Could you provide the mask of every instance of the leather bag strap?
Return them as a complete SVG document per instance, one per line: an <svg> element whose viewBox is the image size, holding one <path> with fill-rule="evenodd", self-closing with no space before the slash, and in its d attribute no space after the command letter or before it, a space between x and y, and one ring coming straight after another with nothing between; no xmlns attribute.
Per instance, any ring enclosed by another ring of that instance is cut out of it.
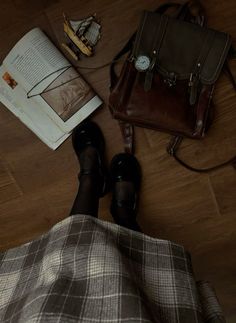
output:
<svg viewBox="0 0 236 323"><path fill-rule="evenodd" d="M195 168L188 164L180 158L177 154L178 148L179 148L181 143L182 143L183 137L179 136L173 136L171 139L171 140L167 149L168 154L169 154L174 157L175 160L181 165L187 169L194 172L201 173L206 173L217 170L218 169L226 166L231 165L236 169L236 156L220 164L207 168Z"/></svg>
<svg viewBox="0 0 236 323"><path fill-rule="evenodd" d="M123 139L125 151L126 153L133 154L134 152L134 126L129 123L127 123L120 121L119 123Z"/></svg>

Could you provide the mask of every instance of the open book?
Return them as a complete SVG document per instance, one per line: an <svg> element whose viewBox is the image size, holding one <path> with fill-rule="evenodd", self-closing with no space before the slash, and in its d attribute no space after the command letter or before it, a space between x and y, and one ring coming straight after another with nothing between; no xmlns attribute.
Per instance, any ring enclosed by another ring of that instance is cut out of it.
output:
<svg viewBox="0 0 236 323"><path fill-rule="evenodd" d="M0 101L13 113L45 143L52 149L56 149L70 134L73 128L86 118L97 108L101 105L102 101L82 78L77 71L53 44L49 39L38 27L29 32L17 43L4 60L0 70Z"/></svg>

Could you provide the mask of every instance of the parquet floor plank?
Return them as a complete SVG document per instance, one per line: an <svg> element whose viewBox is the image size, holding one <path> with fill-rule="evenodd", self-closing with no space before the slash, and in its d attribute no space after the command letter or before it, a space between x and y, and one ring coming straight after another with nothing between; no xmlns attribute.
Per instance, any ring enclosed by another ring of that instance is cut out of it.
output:
<svg viewBox="0 0 236 323"><path fill-rule="evenodd" d="M191 253L197 279L209 279L214 286L229 322L235 322L236 312L235 308L236 294L235 276L236 262L235 254L236 244L236 172L231 166L208 174L196 174L183 169L165 152L170 135L140 128L135 130L137 155L143 169L143 180L140 198L140 210L138 218L144 232L152 236L175 241L184 245ZM77 178L79 167L71 146L71 139L67 140L57 151L53 152L42 143L2 105L0 106L0 249L4 250L28 241L38 236L68 215L78 185ZM110 62L136 29L143 9L153 10L165 1L116 0L112 2L108 0L72 1L64 0L38 1L13 0L0 2L0 56L1 62L12 47L27 31L36 26L41 27L59 48L64 38L62 27L62 12L75 19L85 17L96 12L102 23L102 36L97 46L95 55L91 58L83 58L76 64L82 66L99 66ZM222 74L215 90L214 101L215 118L207 137L202 141L185 140L180 151L181 156L194 166L207 167L222 161L236 154L236 95L226 75ZM112 119L107 105L109 94L109 66L92 72L81 70L82 74L94 88L104 101L104 105L93 115L93 119L101 126L106 140L108 161L115 154L122 151L122 140L117 122ZM230 33L236 45L236 0L221 1L217 0L209 0L204 2L207 14L209 26ZM110 203L110 194L101 199L99 217L112 221L108 211ZM232 70L236 73L236 62L231 62Z"/></svg>

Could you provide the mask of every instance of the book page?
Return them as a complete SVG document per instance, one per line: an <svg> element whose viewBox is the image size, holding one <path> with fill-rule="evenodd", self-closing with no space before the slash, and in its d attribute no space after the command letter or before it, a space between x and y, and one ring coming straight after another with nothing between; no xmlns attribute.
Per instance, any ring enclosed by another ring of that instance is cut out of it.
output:
<svg viewBox="0 0 236 323"><path fill-rule="evenodd" d="M51 142L57 142L65 134L42 109L38 108L37 104L31 99L26 99L26 95L25 91L12 77L4 68L5 67L0 67L0 101L5 104L8 109L12 111L15 115L19 117L23 114L27 116L27 121L28 119L30 128L32 123L39 130L43 137L45 137Z"/></svg>
<svg viewBox="0 0 236 323"><path fill-rule="evenodd" d="M48 38L39 28L35 28L26 34L14 47L5 59L3 63L6 69L16 82L24 88L26 95L34 100L64 132L69 132L80 122L95 110L102 102L90 87Z"/></svg>
<svg viewBox="0 0 236 323"><path fill-rule="evenodd" d="M9 92L9 90L5 87L4 83L0 80L0 100L14 115L32 131L37 137L49 147L54 150L55 150L68 138L70 134L65 134L64 132L62 137L61 137L55 142L50 141L42 132L23 111L22 107L18 105L18 103L14 100Z"/></svg>
<svg viewBox="0 0 236 323"><path fill-rule="evenodd" d="M47 76L47 79L40 87L38 91L40 92L56 78L66 68L71 65L44 33L39 28L35 28L29 32L20 40L18 42L9 53L3 62L7 69L28 93L29 91L39 83Z"/></svg>

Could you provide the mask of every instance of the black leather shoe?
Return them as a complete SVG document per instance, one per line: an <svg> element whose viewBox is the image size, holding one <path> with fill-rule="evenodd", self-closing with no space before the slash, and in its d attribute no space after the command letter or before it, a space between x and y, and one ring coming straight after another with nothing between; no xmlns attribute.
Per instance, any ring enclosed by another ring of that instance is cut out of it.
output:
<svg viewBox="0 0 236 323"><path fill-rule="evenodd" d="M91 176L95 175L98 181L96 184L100 186L99 190L100 196L104 196L107 192L108 188L108 172L105 165L104 155L105 151L105 142L104 137L100 129L97 124L91 121L84 121L73 130L72 137L72 141L73 147L79 160L81 154L87 147L92 146L95 150L97 154L98 163L97 167L92 167L86 168L86 166L81 167L79 178L83 175L91 175Z"/></svg>
<svg viewBox="0 0 236 323"><path fill-rule="evenodd" d="M119 207L128 208L132 216L136 217L137 213L137 208L138 192L140 188L141 178L141 169L138 161L133 155L125 153L121 153L113 157L110 167L110 172L113 190L113 196L111 206L111 212L114 219L116 215L116 209ZM134 193L132 198L125 199L121 200L117 197L114 189L117 182L131 182L134 186Z"/></svg>

